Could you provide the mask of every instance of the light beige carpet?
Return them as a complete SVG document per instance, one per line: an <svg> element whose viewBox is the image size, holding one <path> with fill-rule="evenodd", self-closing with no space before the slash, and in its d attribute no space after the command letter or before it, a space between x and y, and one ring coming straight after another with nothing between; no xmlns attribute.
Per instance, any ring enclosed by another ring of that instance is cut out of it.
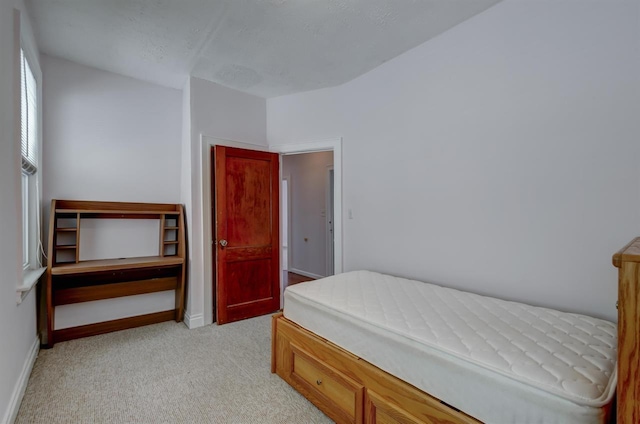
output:
<svg viewBox="0 0 640 424"><path fill-rule="evenodd" d="M332 422L316 408L276 375L270 373L270 315L220 326L216 325L190 330L180 323L170 322L56 344L53 349L40 351L16 420L16 424L35 423L326 423Z"/></svg>

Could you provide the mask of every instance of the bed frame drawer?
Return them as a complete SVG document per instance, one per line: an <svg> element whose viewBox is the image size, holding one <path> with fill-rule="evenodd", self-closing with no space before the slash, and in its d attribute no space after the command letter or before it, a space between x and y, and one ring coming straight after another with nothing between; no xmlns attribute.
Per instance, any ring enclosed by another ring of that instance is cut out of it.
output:
<svg viewBox="0 0 640 424"><path fill-rule="evenodd" d="M370 390L367 390L365 396L365 409L364 424L420 424L424 422L393 403L385 399L380 395Z"/></svg>
<svg viewBox="0 0 640 424"><path fill-rule="evenodd" d="M412 386L388 374L349 352L287 320L280 312L273 317L272 338L272 356L271 371L276 373L337 423L398 423L459 424L481 424L477 420L445 404Z"/></svg>
<svg viewBox="0 0 640 424"><path fill-rule="evenodd" d="M330 416L338 422L355 423L361 422L362 412L364 387L330 366L322 363L310 353L291 343L292 362L290 377L292 381L292 385L312 399L316 405L322 409L330 412Z"/></svg>

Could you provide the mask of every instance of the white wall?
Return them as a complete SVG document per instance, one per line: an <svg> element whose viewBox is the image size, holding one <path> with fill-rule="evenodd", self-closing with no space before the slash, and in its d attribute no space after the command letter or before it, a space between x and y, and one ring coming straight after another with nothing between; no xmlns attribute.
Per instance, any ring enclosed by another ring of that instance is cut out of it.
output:
<svg viewBox="0 0 640 424"><path fill-rule="evenodd" d="M44 148L44 160L47 165L44 187L46 198L178 203L180 196L180 151L182 96L180 90L170 89L77 64L63 59L42 55L44 81L44 133L46 144Z"/></svg>
<svg viewBox="0 0 640 424"><path fill-rule="evenodd" d="M343 135L344 208L354 215L345 221L345 270L372 269L501 297L616 320L617 277L610 256L640 232L640 42L639 8L637 1L508 0L343 86L268 100L268 139L270 144L292 143Z"/></svg>
<svg viewBox="0 0 640 424"><path fill-rule="evenodd" d="M20 160L19 139L14 126L20 117L20 105L14 101L15 95L19 94L14 78L17 74L15 67L18 63L14 59L14 41L19 37L14 37L13 12L15 7L22 10L22 18L23 42L31 44L34 49L28 17L22 1L0 0L0 216L2 220L0 227L0 341L0 419L0 423L9 423L17 412L32 362L39 346L36 324L35 290L31 291L21 304L17 304L16 287L22 284L21 265L22 261L21 246L20 183Z"/></svg>
<svg viewBox="0 0 640 424"><path fill-rule="evenodd" d="M188 326L193 327L212 323L212 312L211 237L209 224L205 224L204 220L210 218L209 212L211 207L207 186L202 179L209 178L207 166L210 146L214 139L225 140L225 144L241 146L241 143L247 143L246 147L253 145L266 147L266 103L265 99L233 90L211 82L196 78L190 78L189 95L185 95L183 100L190 103L184 109L188 109L190 132L190 146L183 146L183 154L190 154L190 168L182 171L184 176L191 175L191 186L183 185L183 189L190 189L190 195L191 207L188 211L188 236L190 240L190 253L189 284L187 306Z"/></svg>
<svg viewBox="0 0 640 424"><path fill-rule="evenodd" d="M66 60L42 55L43 79L44 141L43 153L45 210L53 198L62 199L172 203L181 203L181 134L182 94L180 90L166 88L77 64ZM115 221L95 223L86 222L81 228L82 259L145 255L157 255L157 223ZM56 308L56 329L171 309L175 306L173 292L164 292L159 294L142 295L129 299L114 299L75 305L68 305ZM116 239L109 240L110 235L117 235ZM116 255L114 248L122 254Z"/></svg>
<svg viewBox="0 0 640 424"><path fill-rule="evenodd" d="M306 154L284 155L282 161L282 175L289 177L290 193L290 235L291 245L288 249L290 253L291 260L288 269L294 272L300 272L322 276L327 276L327 227L326 217L327 211L328 167L333 165L333 152L315 152Z"/></svg>

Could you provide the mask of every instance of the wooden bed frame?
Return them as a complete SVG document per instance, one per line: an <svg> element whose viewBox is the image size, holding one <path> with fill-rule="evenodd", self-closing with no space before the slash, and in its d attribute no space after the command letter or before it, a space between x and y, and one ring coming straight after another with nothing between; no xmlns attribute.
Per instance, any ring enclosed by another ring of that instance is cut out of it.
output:
<svg viewBox="0 0 640 424"><path fill-rule="evenodd" d="M631 424L640 423L640 336L639 332L640 312L640 237L637 237L613 256L613 265L619 268L618 299L617 305L618 309L618 373L617 396L617 424Z"/></svg>
<svg viewBox="0 0 640 424"><path fill-rule="evenodd" d="M337 423L393 423L478 424L478 421L370 364L364 360L286 319L281 312L273 316L272 335L272 370L296 389Z"/></svg>
<svg viewBox="0 0 640 424"><path fill-rule="evenodd" d="M407 383L385 372L347 351L286 319L281 312L272 317L272 356L271 371L277 374L338 423L421 423L444 424L479 424L477 420L448 405ZM640 424L640 336L637 331L640 318L640 236L613 255L613 264L619 268L618 336L617 424Z"/></svg>

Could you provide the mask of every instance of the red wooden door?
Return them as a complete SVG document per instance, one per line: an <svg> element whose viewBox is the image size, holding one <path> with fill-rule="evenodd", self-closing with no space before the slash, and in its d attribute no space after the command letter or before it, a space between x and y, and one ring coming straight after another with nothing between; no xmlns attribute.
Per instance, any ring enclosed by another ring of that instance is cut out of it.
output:
<svg viewBox="0 0 640 424"><path fill-rule="evenodd" d="M279 158L277 154L220 146L215 146L215 221L216 279L216 307L217 323L221 324L261 315L278 310L280 306L279 235Z"/></svg>

